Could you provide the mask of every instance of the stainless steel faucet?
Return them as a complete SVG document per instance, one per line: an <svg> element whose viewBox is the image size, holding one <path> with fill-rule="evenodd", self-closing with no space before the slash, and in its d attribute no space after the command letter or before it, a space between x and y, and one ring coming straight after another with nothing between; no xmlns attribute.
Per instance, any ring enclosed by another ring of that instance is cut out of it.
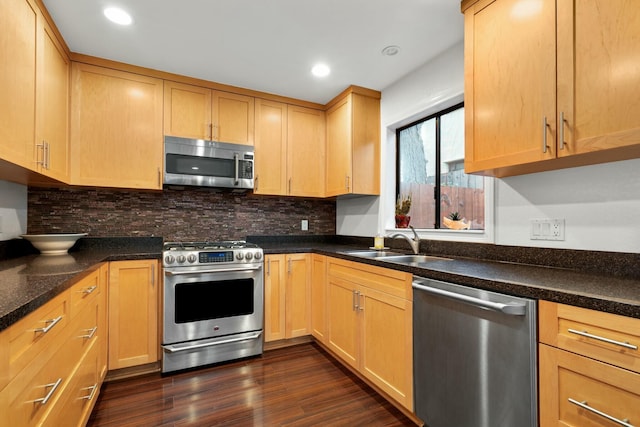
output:
<svg viewBox="0 0 640 427"><path fill-rule="evenodd" d="M406 235L402 233L395 233L388 236L390 238L396 238L401 237L405 239L410 245L415 255L419 253L420 239L420 238L417 233L413 227L414 226L409 226L409 227L412 231L415 237L411 238Z"/></svg>

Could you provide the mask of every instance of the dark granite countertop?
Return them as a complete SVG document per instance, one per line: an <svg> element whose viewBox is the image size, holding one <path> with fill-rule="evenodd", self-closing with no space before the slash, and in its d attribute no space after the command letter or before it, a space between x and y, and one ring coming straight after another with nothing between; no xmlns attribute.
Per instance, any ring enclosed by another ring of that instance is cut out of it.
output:
<svg viewBox="0 0 640 427"><path fill-rule="evenodd" d="M541 299L633 317L640 318L640 278L590 272L583 269L552 267L503 261L470 258L445 254L435 254L451 259L430 261L427 268L420 268L383 261L379 259L364 258L340 253L346 250L364 250L369 248L365 245L351 243L347 245L323 242L279 242L275 243L259 242L266 254L278 254L302 252L312 252L364 263L408 272L414 275L522 297ZM399 250L407 253L406 247Z"/></svg>
<svg viewBox="0 0 640 427"><path fill-rule="evenodd" d="M330 237L305 239L251 238L247 239L259 244L267 254L304 253L316 253L408 272L414 275L518 296L553 301L632 317L640 318L640 276L636 273L637 263L636 254L580 253L573 251L554 252L550 250L528 250L523 255L522 248L496 249L495 245L459 244L449 247L429 242L434 251L420 251L449 258L452 261L432 261L425 269L344 254L344 250L367 249L372 239ZM103 262L110 261L161 258L162 238L123 238L117 239L84 238L67 255L59 257L46 257L31 253L0 261L0 332L68 288ZM571 268L531 264L538 258L543 262L569 264ZM476 256L480 252L483 259L459 255L461 251ZM395 251L409 252L401 241ZM505 251L497 255L491 251ZM551 253L553 258L545 259Z"/></svg>
<svg viewBox="0 0 640 427"><path fill-rule="evenodd" d="M44 256L33 253L0 261L0 331L5 329L68 288L98 267L101 262L123 260L152 259L161 257L162 238L128 239L82 239L70 251L68 255Z"/></svg>

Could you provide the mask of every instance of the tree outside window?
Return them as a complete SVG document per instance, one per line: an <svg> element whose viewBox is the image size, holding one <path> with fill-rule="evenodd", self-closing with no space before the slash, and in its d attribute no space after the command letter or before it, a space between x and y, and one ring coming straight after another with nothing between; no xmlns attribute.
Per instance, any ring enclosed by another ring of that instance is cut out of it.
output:
<svg viewBox="0 0 640 427"><path fill-rule="evenodd" d="M464 104L459 104L396 130L397 158L397 184L396 195L411 195L410 225L420 229L434 229L456 227L447 219L456 214L463 224L474 230L484 230L485 226L484 211L485 203L484 180L481 176L468 175L464 173Z"/></svg>

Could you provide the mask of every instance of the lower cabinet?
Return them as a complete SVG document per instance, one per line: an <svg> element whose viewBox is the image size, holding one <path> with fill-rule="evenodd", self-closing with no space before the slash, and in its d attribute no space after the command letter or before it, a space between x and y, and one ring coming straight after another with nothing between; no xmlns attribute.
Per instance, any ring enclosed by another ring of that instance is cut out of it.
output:
<svg viewBox="0 0 640 427"><path fill-rule="evenodd" d="M70 288L4 331L0 340L9 356L8 383L0 392L0 426L24 426L47 425L84 426L98 396L104 370L102 365L107 358L102 353L106 348L103 343L107 338L105 324L107 291L102 267L92 271Z"/></svg>
<svg viewBox="0 0 640 427"><path fill-rule="evenodd" d="M310 254L305 254L265 255L265 341L266 342L302 336L310 334L311 297L310 292Z"/></svg>
<svg viewBox="0 0 640 427"><path fill-rule="evenodd" d="M413 411L413 376L411 274L328 257L327 266L327 331L326 346L344 362L352 367L390 397L409 410Z"/></svg>
<svg viewBox="0 0 640 427"><path fill-rule="evenodd" d="M626 425L640 425L640 356L637 351L640 346L640 320L546 301L539 301L540 342L539 351L540 427L556 426L579 427Z"/></svg>
<svg viewBox="0 0 640 427"><path fill-rule="evenodd" d="M109 273L109 331L108 354L108 369L112 370L153 363L159 361L159 308L159 269L157 260L136 260L134 261L116 261L110 262Z"/></svg>

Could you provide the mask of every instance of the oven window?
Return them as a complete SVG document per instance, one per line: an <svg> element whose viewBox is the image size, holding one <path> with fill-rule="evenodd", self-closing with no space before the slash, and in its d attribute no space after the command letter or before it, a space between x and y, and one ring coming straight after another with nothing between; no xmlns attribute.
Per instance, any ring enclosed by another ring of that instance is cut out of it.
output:
<svg viewBox="0 0 640 427"><path fill-rule="evenodd" d="M252 314L254 310L254 279L237 279L228 280L175 284L175 324L184 323Z"/></svg>

